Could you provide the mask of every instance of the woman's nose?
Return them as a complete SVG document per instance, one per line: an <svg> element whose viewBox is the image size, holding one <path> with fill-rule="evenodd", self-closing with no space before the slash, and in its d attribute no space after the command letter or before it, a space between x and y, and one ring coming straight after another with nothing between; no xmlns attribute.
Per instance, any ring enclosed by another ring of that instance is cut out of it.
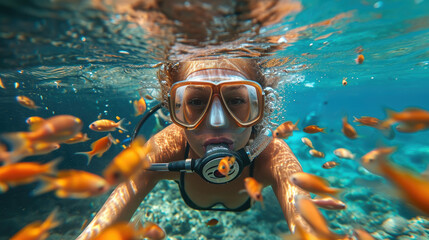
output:
<svg viewBox="0 0 429 240"><path fill-rule="evenodd" d="M213 100L213 102L210 109L209 108L207 123L210 127L221 128L225 128L229 126L229 121L224 110L220 101L219 97L215 96Z"/></svg>

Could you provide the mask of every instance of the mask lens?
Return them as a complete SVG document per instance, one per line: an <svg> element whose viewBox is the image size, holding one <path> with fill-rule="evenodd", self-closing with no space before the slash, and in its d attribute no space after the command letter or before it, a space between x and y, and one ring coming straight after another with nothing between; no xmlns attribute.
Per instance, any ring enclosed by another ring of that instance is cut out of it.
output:
<svg viewBox="0 0 429 240"><path fill-rule="evenodd" d="M175 116L176 121L185 126L191 127L195 125L200 121L204 114L207 110L210 99L212 94L212 90L210 86L204 85L185 85L173 89L174 93L172 95L171 103L173 107L173 112Z"/></svg>
<svg viewBox="0 0 429 240"><path fill-rule="evenodd" d="M238 84L234 85L225 85L221 87L220 91L225 105L230 114L238 121L242 124L247 124L252 122L258 118L260 113L259 111L261 103L260 102L261 91L254 86L245 84Z"/></svg>

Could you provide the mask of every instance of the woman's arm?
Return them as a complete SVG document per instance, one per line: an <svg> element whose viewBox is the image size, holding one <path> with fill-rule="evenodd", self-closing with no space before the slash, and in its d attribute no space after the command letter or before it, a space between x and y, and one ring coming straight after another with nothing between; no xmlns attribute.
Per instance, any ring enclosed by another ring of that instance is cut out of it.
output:
<svg viewBox="0 0 429 240"><path fill-rule="evenodd" d="M100 210L91 222L79 236L76 240L87 240L92 238L97 235L100 231L113 224L120 221L129 221L135 211L145 197L153 188L160 179L171 179L175 177L171 173L157 172L151 172L140 169L133 177L127 181L118 185L109 197ZM176 160L179 156L183 156L184 141L183 132L178 126L171 125L150 139L147 144L151 144L151 157L149 158L151 162L167 162Z"/></svg>
<svg viewBox="0 0 429 240"><path fill-rule="evenodd" d="M272 142L263 153L261 161L258 161L258 165L263 164L267 176L268 182L266 184L271 185L274 192L275 193L280 204L284 215L288 223L289 228L291 232L295 232L297 221L304 227L308 226L305 221L296 210L295 203L295 196L300 195L304 195L310 197L310 194L296 186L289 180L289 176L296 172L302 172L302 168L299 162L287 144L283 140L275 139Z"/></svg>

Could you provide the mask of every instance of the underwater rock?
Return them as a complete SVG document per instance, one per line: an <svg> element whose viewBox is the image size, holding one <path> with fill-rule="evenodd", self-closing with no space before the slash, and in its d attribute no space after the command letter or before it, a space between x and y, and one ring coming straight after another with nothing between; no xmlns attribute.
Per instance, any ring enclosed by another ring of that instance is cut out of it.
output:
<svg viewBox="0 0 429 240"><path fill-rule="evenodd" d="M397 236L403 233L406 229L408 225L408 223L406 219L402 217L398 216L393 217L389 218L383 222L382 226L383 230L393 236Z"/></svg>

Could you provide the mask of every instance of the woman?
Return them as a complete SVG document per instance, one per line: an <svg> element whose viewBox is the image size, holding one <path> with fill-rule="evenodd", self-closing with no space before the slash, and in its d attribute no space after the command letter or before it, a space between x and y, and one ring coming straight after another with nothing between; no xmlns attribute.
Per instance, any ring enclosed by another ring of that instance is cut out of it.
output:
<svg viewBox="0 0 429 240"><path fill-rule="evenodd" d="M175 65L164 65L158 75L164 95L164 102L168 105L174 123L151 138L148 142L152 147L153 154L151 156L152 170L166 169L166 164L189 158L199 159L219 150L236 153L238 158L261 141L261 136L266 133L267 116L263 112L269 110L268 103L263 103L265 89L269 87L256 62L249 59L221 59L219 60L200 60L183 62ZM249 195L239 193L244 187L244 178L251 176L265 186L272 186L280 204L291 231L294 232L297 222L304 221L294 208L294 196L308 194L289 182L289 175L302 170L300 164L284 140L262 138L268 146L256 147L263 151L254 158L245 159L235 166L236 172L232 168L228 177L220 175L214 171L209 177L195 172L188 173L171 171L159 171L141 170L128 181L118 186L89 225L77 239L89 239L107 226L119 221L129 221L135 211L143 199L159 181L165 179L177 181L184 200L191 207L204 210L219 209L234 211L243 211L250 207ZM192 166L198 168L203 160L196 164L182 161L183 166ZM171 98L167 101L167 92Z"/></svg>

